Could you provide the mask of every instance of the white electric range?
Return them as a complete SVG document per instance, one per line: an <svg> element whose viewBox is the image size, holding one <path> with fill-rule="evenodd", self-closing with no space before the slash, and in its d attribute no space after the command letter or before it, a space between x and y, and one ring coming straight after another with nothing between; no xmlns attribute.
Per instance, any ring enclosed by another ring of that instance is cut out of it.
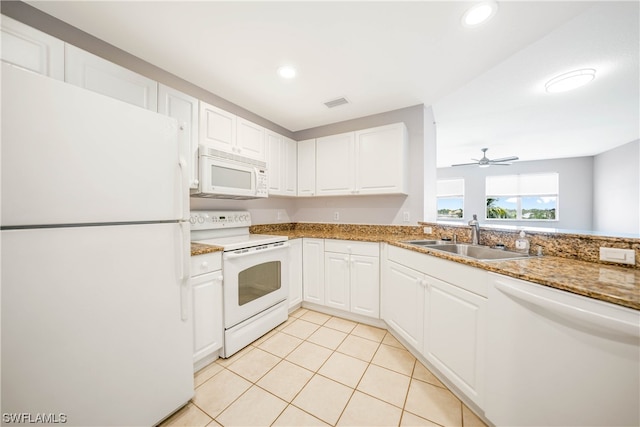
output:
<svg viewBox="0 0 640 427"><path fill-rule="evenodd" d="M288 319L288 311L287 307L289 258L287 236L250 234L251 217L248 211L200 211L191 211L191 240L197 243L214 245L223 247L223 296L225 337L223 356L227 358Z"/></svg>

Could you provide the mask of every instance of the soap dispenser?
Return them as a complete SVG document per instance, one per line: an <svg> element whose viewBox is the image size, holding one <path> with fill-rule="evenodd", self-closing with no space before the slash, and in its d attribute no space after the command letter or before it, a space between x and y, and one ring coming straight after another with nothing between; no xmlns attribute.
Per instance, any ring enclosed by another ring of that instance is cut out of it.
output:
<svg viewBox="0 0 640 427"><path fill-rule="evenodd" d="M524 253L528 254L529 252L530 245L529 240L525 238L525 233L524 231L520 231L519 236L515 243L515 247L517 252Z"/></svg>

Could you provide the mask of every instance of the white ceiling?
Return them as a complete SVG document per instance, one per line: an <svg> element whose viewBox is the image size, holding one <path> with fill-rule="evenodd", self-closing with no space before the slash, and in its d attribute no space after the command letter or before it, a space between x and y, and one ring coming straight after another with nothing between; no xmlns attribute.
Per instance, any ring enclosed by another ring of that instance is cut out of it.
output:
<svg viewBox="0 0 640 427"><path fill-rule="evenodd" d="M592 2L502 1L493 20L474 29L462 27L459 20L466 9L477 2L448 1L376 2L327 2L113 1L27 1L31 5L290 130L296 131L418 104L432 105L437 119L439 167L480 158L480 148L489 147L489 158L517 155L523 160L592 155L639 138L638 2ZM560 73L587 66L598 69L594 83L573 93L550 95L539 90L546 80ZM277 67L289 63L299 70L294 80L281 80L276 74ZM343 96L352 103L329 110L322 103Z"/></svg>

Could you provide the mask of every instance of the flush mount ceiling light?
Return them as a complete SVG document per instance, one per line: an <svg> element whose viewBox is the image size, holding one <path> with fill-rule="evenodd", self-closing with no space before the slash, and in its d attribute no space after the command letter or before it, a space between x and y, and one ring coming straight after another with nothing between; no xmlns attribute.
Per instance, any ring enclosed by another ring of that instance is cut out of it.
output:
<svg viewBox="0 0 640 427"><path fill-rule="evenodd" d="M584 85L592 81L595 77L596 69L581 69L559 75L548 81L545 85L546 92L551 93L559 93L575 89Z"/></svg>
<svg viewBox="0 0 640 427"><path fill-rule="evenodd" d="M294 67L290 66L282 66L278 68L278 75L283 78L288 79L294 78L296 75L296 70Z"/></svg>
<svg viewBox="0 0 640 427"><path fill-rule="evenodd" d="M497 3L494 1L485 1L475 5L467 10L464 14L462 18L462 22L463 26L468 27L474 27L481 24L485 22L494 16L497 10Z"/></svg>

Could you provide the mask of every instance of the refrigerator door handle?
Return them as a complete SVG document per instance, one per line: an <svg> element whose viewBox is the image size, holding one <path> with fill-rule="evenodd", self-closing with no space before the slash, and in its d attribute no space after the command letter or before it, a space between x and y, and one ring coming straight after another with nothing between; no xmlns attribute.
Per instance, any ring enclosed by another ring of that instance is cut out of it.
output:
<svg viewBox="0 0 640 427"><path fill-rule="evenodd" d="M179 262L181 266L180 269L181 273L180 278L180 301L181 321L188 321L188 314L190 269L190 239L189 222L180 222L181 240L181 245L180 258Z"/></svg>
<svg viewBox="0 0 640 427"><path fill-rule="evenodd" d="M182 156L179 158L179 162L180 182L179 180L180 191L179 204L180 208L179 217L182 221L188 221L190 217L189 200L189 175L188 166L186 160Z"/></svg>

